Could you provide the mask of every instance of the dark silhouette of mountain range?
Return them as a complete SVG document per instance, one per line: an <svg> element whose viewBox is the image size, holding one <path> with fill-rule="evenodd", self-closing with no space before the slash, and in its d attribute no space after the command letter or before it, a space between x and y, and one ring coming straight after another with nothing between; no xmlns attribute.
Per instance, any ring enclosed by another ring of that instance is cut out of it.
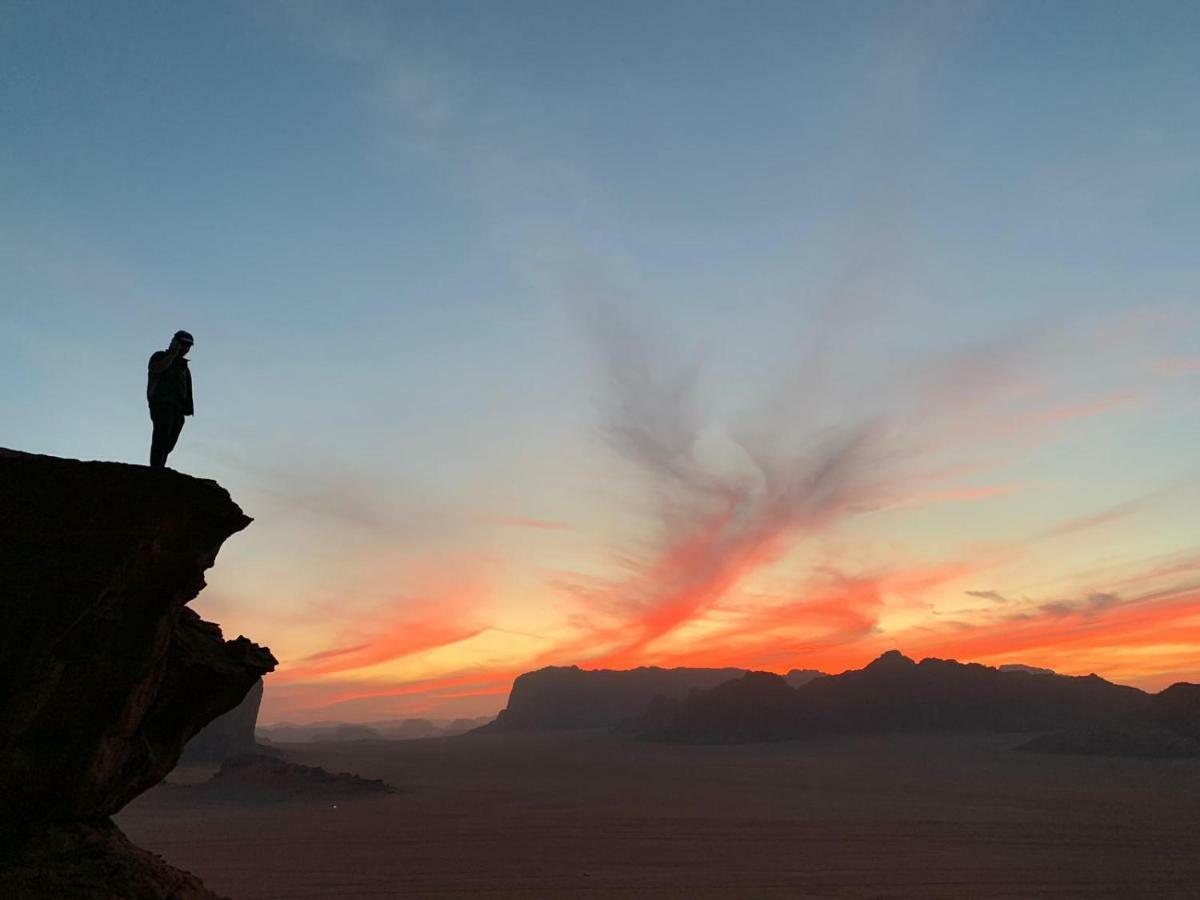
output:
<svg viewBox="0 0 1200 900"><path fill-rule="evenodd" d="M1017 672L1038 675L1051 675L1058 674L1053 670L1048 668L1038 667L1021 664L1004 664L997 667L1000 672Z"/></svg>
<svg viewBox="0 0 1200 900"><path fill-rule="evenodd" d="M548 667L518 676L514 681L506 708L500 712L495 721L476 730L492 732L612 727L643 712L650 701L657 697L679 698L694 690L705 689L744 675L746 670L733 668L718 669L641 667L631 670L583 670L576 666L564 667Z"/></svg>
<svg viewBox="0 0 1200 900"><path fill-rule="evenodd" d="M627 729L641 736L660 740L706 743L729 743L791 739L814 735L880 732L1044 732L1057 729L1091 727L1152 708L1155 702L1170 704L1135 688L1113 684L1095 675L1077 677L997 669L977 664L929 658L917 663L893 649L862 669L820 678L794 689L780 676L756 671L679 700L657 700ZM1177 718L1184 720L1191 712L1189 692L1180 692Z"/></svg>
<svg viewBox="0 0 1200 900"><path fill-rule="evenodd" d="M1139 709L1095 723L1087 724L1041 736L1023 745L1020 749L1039 752L1148 758L1200 757L1200 685L1178 683L1153 696Z"/></svg>
<svg viewBox="0 0 1200 900"><path fill-rule="evenodd" d="M453 736L466 733L492 721L493 716L482 716L477 718L437 719L413 718L356 723L337 721L325 721L303 724L285 722L257 728L257 736L261 739L273 743L335 742L361 740L407 740Z"/></svg>
<svg viewBox="0 0 1200 900"><path fill-rule="evenodd" d="M277 663L268 650L244 638L225 641L217 625L203 621L185 605L197 595L223 541L251 522L217 483L139 466L67 460L0 449L0 771L0 895L25 898L213 898L197 879L134 847L108 818L134 797L162 780L177 762L187 741L213 719L240 704L249 690Z"/></svg>
<svg viewBox="0 0 1200 900"><path fill-rule="evenodd" d="M785 680L791 687L796 688L800 687L818 678L825 677L826 673L817 670L809 669L792 669L784 676Z"/></svg>

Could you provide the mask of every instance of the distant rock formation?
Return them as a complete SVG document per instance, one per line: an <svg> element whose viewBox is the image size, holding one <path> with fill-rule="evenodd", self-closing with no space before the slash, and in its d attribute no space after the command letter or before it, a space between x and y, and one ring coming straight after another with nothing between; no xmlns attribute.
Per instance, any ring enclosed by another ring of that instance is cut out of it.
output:
<svg viewBox="0 0 1200 900"><path fill-rule="evenodd" d="M494 717L484 716L473 719L459 718L455 720L414 718L356 723L325 721L306 724L282 723L258 727L256 734L258 738L271 744L280 743L337 742L360 740L406 740L453 736L467 732L492 721ZM259 753L264 748L260 744Z"/></svg>
<svg viewBox="0 0 1200 900"><path fill-rule="evenodd" d="M365 779L350 773L331 773L323 768L296 764L260 754L247 754L226 759L217 774L204 784L176 789L222 801L261 802L350 799L354 797L395 793L396 789L380 780Z"/></svg>
<svg viewBox="0 0 1200 900"><path fill-rule="evenodd" d="M1078 677L1000 671L986 666L929 658L917 663L897 651L889 651L862 669L815 679L795 689L778 675L756 672L673 702L659 702L645 712L632 730L645 737L673 741L727 743L789 739L811 735L877 732L944 732L965 731L1032 732L1093 723L1140 709L1150 700L1143 691L1110 683L1094 675Z"/></svg>
<svg viewBox="0 0 1200 900"><path fill-rule="evenodd" d="M1028 751L1066 754L1133 757L1138 758L1175 758L1200 756L1200 685L1177 683L1155 695L1140 709L1096 723L1067 729L1035 738L1019 748Z"/></svg>
<svg viewBox="0 0 1200 900"><path fill-rule="evenodd" d="M678 699L695 690L703 690L746 674L745 670L733 668L716 669L643 667L631 670L586 670L572 667L549 667L520 675L515 680L505 709L500 712L495 721L476 730L490 732L611 727L641 714L654 698Z"/></svg>
<svg viewBox="0 0 1200 900"><path fill-rule="evenodd" d="M224 539L251 523L219 485L169 471L110 463L84 462L0 450L0 771L0 895L27 898L206 898L214 896L192 877L133 847L107 818L163 778L177 762L186 742L210 721L239 704L249 689L277 663L268 651L243 637L226 642L218 626L203 621L185 605L197 595Z"/></svg>
<svg viewBox="0 0 1200 900"><path fill-rule="evenodd" d="M796 688L800 687L818 678L826 677L826 673L817 670L809 669L792 669L784 677L786 681L791 687Z"/></svg>
<svg viewBox="0 0 1200 900"><path fill-rule="evenodd" d="M255 729L263 695L263 682L261 677L251 688L238 706L213 720L188 741L180 762L184 764L207 762L221 762L229 757L256 752Z"/></svg>
<svg viewBox="0 0 1200 900"><path fill-rule="evenodd" d="M1047 668L1030 666L1022 664L1003 664L998 667L999 671L1008 673L1009 672L1039 675L1053 675L1057 674L1054 670Z"/></svg>

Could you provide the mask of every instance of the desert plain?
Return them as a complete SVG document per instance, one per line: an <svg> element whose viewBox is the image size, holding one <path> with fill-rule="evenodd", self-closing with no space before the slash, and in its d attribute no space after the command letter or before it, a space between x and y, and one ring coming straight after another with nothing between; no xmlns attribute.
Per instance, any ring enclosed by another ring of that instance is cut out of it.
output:
<svg viewBox="0 0 1200 900"><path fill-rule="evenodd" d="M422 740L275 745L290 761L387 781L396 793L350 798L297 794L281 798L220 796L180 785L205 779L204 769L182 769L128 806L115 819L134 842L199 875L211 889L239 900L420 897L820 898L1194 898L1200 896L1200 762L1047 755L1016 751L1029 735L878 735L739 745L685 745L648 742L599 730L561 733L481 734Z"/></svg>

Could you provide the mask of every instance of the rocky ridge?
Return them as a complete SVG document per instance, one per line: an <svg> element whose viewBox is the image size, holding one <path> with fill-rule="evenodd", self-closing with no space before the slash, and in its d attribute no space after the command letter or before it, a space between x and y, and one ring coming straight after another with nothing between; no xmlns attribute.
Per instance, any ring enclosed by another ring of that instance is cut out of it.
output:
<svg viewBox="0 0 1200 900"><path fill-rule="evenodd" d="M1062 729L1090 731L1113 722L1144 722L1148 716L1167 729L1200 731L1200 714L1190 685L1179 685L1157 696L1095 676L1067 676L1022 668L1004 671L984 665L932 658L915 661L893 649L864 667L792 687L782 676L757 671L678 700L658 700L624 730L646 738L694 743L729 743L796 739L817 735L892 732L1049 732Z"/></svg>

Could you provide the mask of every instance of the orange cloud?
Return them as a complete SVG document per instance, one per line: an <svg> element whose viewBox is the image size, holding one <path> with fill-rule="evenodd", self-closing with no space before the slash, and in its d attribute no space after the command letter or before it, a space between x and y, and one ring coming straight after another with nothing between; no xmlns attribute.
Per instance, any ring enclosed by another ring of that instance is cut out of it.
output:
<svg viewBox="0 0 1200 900"><path fill-rule="evenodd" d="M487 598L487 590L476 579L470 578L472 566L465 566L466 573L427 578L424 591L387 600L384 609L371 611L366 620L352 623L335 647L314 653L294 662L286 661L272 677L274 684L291 684L334 676L401 659L462 642L485 632L488 628L475 620Z"/></svg>
<svg viewBox="0 0 1200 900"><path fill-rule="evenodd" d="M1123 600L1111 595L1093 595L1073 604L1062 601L1043 604L1032 612L1019 613L994 623L948 632L928 629L924 635L914 634L905 647L923 655L954 655L964 659L984 661L1021 654L1034 654L1038 663L1054 667L1058 660L1074 660L1076 666L1084 662L1092 670L1119 677L1123 670L1122 659L1140 649L1172 645L1183 648L1177 655L1195 661L1200 647L1200 587L1185 587ZM1167 654L1158 654L1153 664L1161 669L1180 661ZM1104 604L1092 602L1094 597L1106 597Z"/></svg>
<svg viewBox="0 0 1200 900"><path fill-rule="evenodd" d="M345 649L319 653L298 665L283 665L273 679L274 683L287 683L307 680L336 673L351 671L399 659L430 650L458 643L482 633L486 628L433 619L424 621L404 620L393 623L368 643Z"/></svg>
<svg viewBox="0 0 1200 900"><path fill-rule="evenodd" d="M828 397L807 405L803 388L738 429L715 428L698 403L694 365L661 371L661 355L639 348L636 334L605 337L611 400L605 434L654 502L655 537L630 549L614 577L578 579L564 592L572 603L571 632L528 656L525 666L488 664L394 686L379 686L357 670L461 642L487 630L475 620L486 592L460 585L402 602L399 611L345 630L331 646L283 668L271 681L280 706L343 712L433 708L442 702L500 698L517 672L550 664L627 667L649 664L841 669L858 666L893 645L914 656L936 655L983 661L1018 661L1142 678L1196 666L1187 659L1200 644L1200 595L1188 587L1153 592L1154 581L1200 570L1200 557L1163 562L1076 597L1027 600L1023 591L973 591L989 606L949 613L932 609L913 625L932 592L1003 562L1010 562L1041 542L1110 524L1138 512L1164 491L1069 519L1032 537L1029 544L997 547L993 557L924 564L901 559L885 571L818 571L785 596L747 594L798 543L826 534L863 510L988 499L1016 492L1020 485L955 486L955 479L1002 465L995 453L998 438L1050 435L1061 425L1130 406L1143 398L1133 390L1116 391L1088 402L1041 401L1045 408L1029 410L1035 389L1014 351L958 360L913 402L898 398L890 415L835 427L817 418ZM488 519L493 525L546 530L565 530L567 524L516 516ZM956 450L986 444L986 463ZM720 444L715 462L705 443Z"/></svg>

